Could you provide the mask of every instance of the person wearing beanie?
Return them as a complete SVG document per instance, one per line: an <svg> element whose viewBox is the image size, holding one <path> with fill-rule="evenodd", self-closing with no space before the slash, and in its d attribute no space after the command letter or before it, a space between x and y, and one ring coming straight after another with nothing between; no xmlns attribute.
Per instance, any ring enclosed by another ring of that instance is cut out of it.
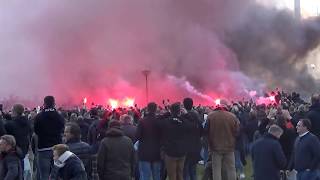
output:
<svg viewBox="0 0 320 180"><path fill-rule="evenodd" d="M99 178L101 180L107 180L111 179L120 180L131 180L132 177L134 177L134 165L135 159L133 143L129 137L125 136L120 127L121 125L119 121L115 120L109 123L108 129L106 133L106 137L102 141L100 145L97 157L97 163L98 169L97 167Z"/></svg>

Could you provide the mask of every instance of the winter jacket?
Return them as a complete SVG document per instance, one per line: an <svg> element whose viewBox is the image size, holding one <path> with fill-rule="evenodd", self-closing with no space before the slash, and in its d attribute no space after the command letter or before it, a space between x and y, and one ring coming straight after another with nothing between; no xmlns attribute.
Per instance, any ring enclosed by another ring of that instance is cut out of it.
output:
<svg viewBox="0 0 320 180"><path fill-rule="evenodd" d="M310 108L309 112L307 114L307 118L310 119L312 125L311 132L315 135L320 139L320 103L319 103L312 105Z"/></svg>
<svg viewBox="0 0 320 180"><path fill-rule="evenodd" d="M283 130L284 131L279 140L280 143L283 151L284 153L288 163L292 156L292 154L294 147L295 140L297 136L297 134L294 129L289 129L285 127L281 127Z"/></svg>
<svg viewBox="0 0 320 180"><path fill-rule="evenodd" d="M55 145L57 144L61 144L62 142L62 136L64 129L64 118L53 108L49 108L45 109L41 112L35 117L34 130L35 132L38 136L38 149L40 150L46 148L44 149L50 148Z"/></svg>
<svg viewBox="0 0 320 180"><path fill-rule="evenodd" d="M201 157L200 156L200 152L202 147L201 144L201 138L203 134L203 129L200 118L199 114L196 111L192 110L183 115L187 122L188 120L190 124L190 128L186 131L188 131L187 136L188 134L187 141L187 151L188 149L187 156L187 160L193 162L191 163L195 163L199 161Z"/></svg>
<svg viewBox="0 0 320 180"><path fill-rule="evenodd" d="M137 128L136 137L139 142L138 153L139 162L140 161L147 161L151 162L156 161L160 161L160 152L161 134L161 130L159 124L159 119L153 114L147 114L139 123Z"/></svg>
<svg viewBox="0 0 320 180"><path fill-rule="evenodd" d="M136 135L137 127L135 125L129 124L123 124L121 127L122 130L124 134L125 135L131 139L134 144L136 141Z"/></svg>
<svg viewBox="0 0 320 180"><path fill-rule="evenodd" d="M0 179L3 180L23 180L23 171L21 162L24 157L22 152L18 147L16 150L12 150L6 153L1 153L1 158L2 168L0 174Z"/></svg>
<svg viewBox="0 0 320 180"><path fill-rule="evenodd" d="M286 165L286 161L287 161L283 152L281 148L281 146L276 137L268 133L263 137L254 143L252 150L253 169L254 171L254 180L280 180L280 170L285 169Z"/></svg>
<svg viewBox="0 0 320 180"><path fill-rule="evenodd" d="M66 142L71 152L73 153L82 161L86 171L88 177L89 179L92 173L92 160L93 152L91 146L86 143L76 139L71 139Z"/></svg>
<svg viewBox="0 0 320 180"><path fill-rule="evenodd" d="M55 164L52 169L51 175L50 176L50 180L87 180L87 174L86 174L84 166L82 162L77 156L70 152L71 154L62 164L58 164L61 166L58 166L55 162Z"/></svg>
<svg viewBox="0 0 320 180"><path fill-rule="evenodd" d="M163 125L162 124L164 138L163 139L163 149L166 155L173 157L178 158L186 156L190 149L188 149L189 134L188 130L192 129L192 125L188 120L181 116L180 117L174 116L172 116L164 120Z"/></svg>
<svg viewBox="0 0 320 180"><path fill-rule="evenodd" d="M16 141L16 145L21 149L24 157L26 155L29 149L29 145L31 140L32 133L31 124L27 118L23 116L19 116L21 117L16 117L6 123L5 126L7 133L14 136Z"/></svg>
<svg viewBox="0 0 320 180"><path fill-rule="evenodd" d="M294 147L294 169L298 171L303 171L308 169L313 170L314 170L318 168L320 164L320 143L316 136L309 132L310 133L308 133L302 137L297 137Z"/></svg>
<svg viewBox="0 0 320 180"><path fill-rule="evenodd" d="M207 123L208 129L208 136L209 146L210 150L218 152L234 152L235 148L236 137L238 133L239 129L239 121L237 117L232 113L224 110L218 110L209 114Z"/></svg>
<svg viewBox="0 0 320 180"><path fill-rule="evenodd" d="M125 137L123 133L120 129L114 128L110 128L107 132L105 137L101 142L97 157L99 180L130 180L134 175L134 168L135 158L133 144L130 138L126 136Z"/></svg>

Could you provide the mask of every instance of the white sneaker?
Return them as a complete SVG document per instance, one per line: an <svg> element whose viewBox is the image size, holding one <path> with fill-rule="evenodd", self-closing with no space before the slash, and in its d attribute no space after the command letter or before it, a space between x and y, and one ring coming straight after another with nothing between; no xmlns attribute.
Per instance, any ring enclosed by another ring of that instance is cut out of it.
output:
<svg viewBox="0 0 320 180"><path fill-rule="evenodd" d="M245 174L243 173L240 174L240 179L245 179Z"/></svg>

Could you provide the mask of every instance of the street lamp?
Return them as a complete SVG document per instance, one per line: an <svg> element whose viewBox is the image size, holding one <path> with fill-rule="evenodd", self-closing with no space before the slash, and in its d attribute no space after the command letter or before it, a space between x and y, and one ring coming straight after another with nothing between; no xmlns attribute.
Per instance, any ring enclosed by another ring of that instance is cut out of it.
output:
<svg viewBox="0 0 320 180"><path fill-rule="evenodd" d="M145 77L145 86L146 100L146 104L150 103L149 102L149 94L148 89L149 91L148 86L148 76L150 75L151 71L149 70L143 70L142 73Z"/></svg>

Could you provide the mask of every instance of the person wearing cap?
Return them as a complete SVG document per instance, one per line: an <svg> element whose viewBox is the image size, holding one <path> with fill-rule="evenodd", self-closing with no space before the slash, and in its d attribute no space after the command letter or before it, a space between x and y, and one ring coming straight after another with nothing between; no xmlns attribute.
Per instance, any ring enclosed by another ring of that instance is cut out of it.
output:
<svg viewBox="0 0 320 180"><path fill-rule="evenodd" d="M227 102L222 100L220 105L215 111L211 112L208 116L207 123L207 127L206 127L208 135L209 149L211 153L212 159L212 170L214 180L222 180L222 171L224 176L226 176L226 180L236 180L235 157L235 147L236 137L239 131L240 122L236 116L232 113L227 110Z"/></svg>
<svg viewBox="0 0 320 180"><path fill-rule="evenodd" d="M24 158L20 149L16 147L16 142L15 138L11 135L4 135L0 137L0 149L1 155L0 159L1 165L2 166L0 172L0 179L9 180L23 180L23 171L21 161Z"/></svg>
<svg viewBox="0 0 320 180"><path fill-rule="evenodd" d="M267 134L258 140L253 144L252 151L252 155L254 175L254 180L280 180L280 170L286 169L286 163L287 161L283 151L279 142L279 139L283 133L283 130L277 125L271 125L269 129Z"/></svg>
<svg viewBox="0 0 320 180"><path fill-rule="evenodd" d="M124 135L124 134L120 128L120 122L116 120L109 122L109 127L106 133L106 137L101 142L97 156L97 163L98 169L97 167L99 178L101 180L112 180L110 179L119 180L130 180L134 175L134 169L135 157L133 144L130 138Z"/></svg>

